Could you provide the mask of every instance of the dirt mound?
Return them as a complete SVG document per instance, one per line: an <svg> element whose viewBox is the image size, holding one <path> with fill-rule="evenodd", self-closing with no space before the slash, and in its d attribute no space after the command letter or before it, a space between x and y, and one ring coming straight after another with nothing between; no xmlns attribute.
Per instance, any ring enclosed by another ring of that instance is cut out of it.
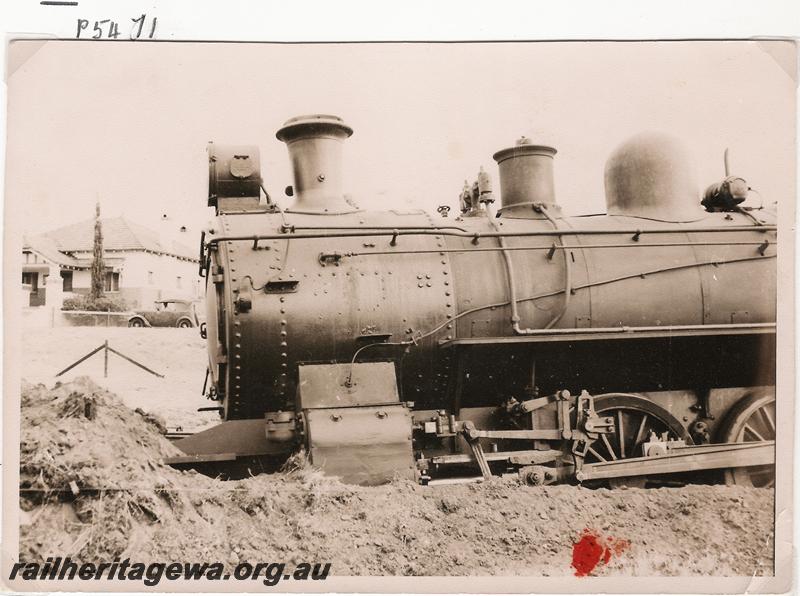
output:
<svg viewBox="0 0 800 596"><path fill-rule="evenodd" d="M86 377L81 377L72 382L56 385L50 391L42 384L22 386L21 463L21 483L22 487L46 490L63 488L73 482L83 489L101 488L110 489L128 488L139 480L165 468L161 462L164 456L180 453L161 434L164 422L140 409L132 411L122 405L118 398L100 387Z"/></svg>
<svg viewBox="0 0 800 596"><path fill-rule="evenodd" d="M21 560L34 561L57 555L95 561L129 557L132 561L261 562L332 562L332 575L571 575L581 570L594 575L750 575L772 573L773 494L771 490L705 486L653 489L595 490L566 486L528 488L514 480L498 479L483 484L423 487L404 480L380 487L347 486L308 467L300 458L290 472L225 482L163 466L160 458L176 450L159 433L158 423L123 406L118 399L85 378L47 390L43 385L24 387L22 413L22 488L36 491L22 493L23 521L20 544ZM586 558L593 555L600 565L585 567ZM68 486L77 484L77 496Z"/></svg>
<svg viewBox="0 0 800 596"><path fill-rule="evenodd" d="M162 434L164 426L160 419L139 409L133 411L124 406L119 399L85 376L68 383L57 383L51 390L42 385L23 385L21 397L20 504L22 509L47 518L55 504L65 522L60 536L57 531L54 552L74 553L88 560L93 557L104 559L126 547L128 537L139 523L165 518L172 512L175 486L180 485L181 475L163 464L163 457L180 453ZM49 532L51 521L37 522L38 531ZM21 555L26 552L26 537L21 538ZM35 560L35 548L29 551L31 561Z"/></svg>

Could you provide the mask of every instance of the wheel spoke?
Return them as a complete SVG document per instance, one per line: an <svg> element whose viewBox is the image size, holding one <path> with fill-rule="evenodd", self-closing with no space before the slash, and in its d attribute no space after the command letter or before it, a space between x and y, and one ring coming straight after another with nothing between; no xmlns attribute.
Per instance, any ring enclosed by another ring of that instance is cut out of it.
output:
<svg viewBox="0 0 800 596"><path fill-rule="evenodd" d="M743 428L743 432L749 432L754 436L755 436L758 441L764 441L765 439L751 426L749 424L745 424Z"/></svg>
<svg viewBox="0 0 800 596"><path fill-rule="evenodd" d="M642 420L641 420L634 443L634 445L638 445L641 441L643 437L644 432L646 423L648 419L648 414L643 414Z"/></svg>
<svg viewBox="0 0 800 596"><path fill-rule="evenodd" d="M612 447L605 433L604 432L601 436L601 437L612 459L613 460L617 460L617 458L615 452Z"/></svg>
<svg viewBox="0 0 800 596"><path fill-rule="evenodd" d="M647 414L642 414L642 420L639 424L639 429L636 433L636 437L635 444L638 445L640 441L644 438L644 434L645 424L647 424Z"/></svg>
<svg viewBox="0 0 800 596"><path fill-rule="evenodd" d="M588 452L592 454L599 460L603 462L607 462L607 460L596 451L593 448L589 447Z"/></svg>
<svg viewBox="0 0 800 596"><path fill-rule="evenodd" d="M625 459L625 443L624 430L623 423L622 410L617 411L617 419L618 423L617 428L618 441L620 449L620 458Z"/></svg>
<svg viewBox="0 0 800 596"><path fill-rule="evenodd" d="M766 423L768 429L772 432L773 438L776 432L776 428L775 423L767 407L762 407L759 411L762 417Z"/></svg>

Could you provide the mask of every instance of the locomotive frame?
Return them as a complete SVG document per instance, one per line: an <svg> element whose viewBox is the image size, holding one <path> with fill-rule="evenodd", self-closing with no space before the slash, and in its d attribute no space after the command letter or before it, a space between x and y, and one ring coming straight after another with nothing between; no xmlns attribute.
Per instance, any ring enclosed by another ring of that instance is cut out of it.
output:
<svg viewBox="0 0 800 596"><path fill-rule="evenodd" d="M187 455L168 460L176 466L283 458L302 445L315 465L350 482L379 483L400 475L431 483L484 479L498 473L516 472L532 485L568 481L639 485L715 471L729 482L769 486L775 479L775 213L741 208L743 179L730 175L707 190L701 210L681 148L670 138L645 136L621 145L606 168L607 215L564 218L554 198L552 176L554 149L522 141L494 155L500 167L501 208L494 214L491 181L484 171L461 192L459 218L438 220L423 212L365 212L341 193L340 145L353 131L336 116L318 115L290 119L276 135L288 145L294 168L293 206L281 211L261 185L257 148L210 146L209 204L217 209L217 225L202 236L200 273L207 278L208 324L202 331L209 344L208 397L218 402L222 425L175 442Z"/></svg>

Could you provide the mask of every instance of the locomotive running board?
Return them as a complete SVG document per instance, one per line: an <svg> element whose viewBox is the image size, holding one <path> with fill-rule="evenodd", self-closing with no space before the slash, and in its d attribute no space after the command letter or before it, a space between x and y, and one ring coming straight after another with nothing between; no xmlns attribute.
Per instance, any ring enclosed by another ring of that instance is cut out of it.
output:
<svg viewBox="0 0 800 596"><path fill-rule="evenodd" d="M647 475L664 474L723 468L733 468L775 464L775 441L760 441L758 442L714 444L673 448L663 455L585 464L576 473L576 478L580 481Z"/></svg>

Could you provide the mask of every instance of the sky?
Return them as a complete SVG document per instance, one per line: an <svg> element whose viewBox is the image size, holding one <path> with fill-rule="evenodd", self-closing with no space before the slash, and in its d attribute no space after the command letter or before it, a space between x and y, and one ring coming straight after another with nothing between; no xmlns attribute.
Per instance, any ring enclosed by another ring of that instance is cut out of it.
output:
<svg viewBox="0 0 800 596"><path fill-rule="evenodd" d="M275 132L289 117L311 113L337 114L356 131L345 143L344 189L364 208L454 207L465 179L474 180L481 165L491 174L499 191L497 168L491 154L512 144L522 135L557 148L555 160L556 198L568 214L604 212L603 170L606 158L624 139L644 130L666 131L685 140L702 188L723 177L723 150L729 146L733 173L742 176L768 201L792 201L795 196L795 92L793 47L782 42L603 42L384 44L147 43L13 42L9 51L6 198L6 222L32 234L91 217L97 200L105 217L121 215L155 228L163 215L196 233L213 215L207 200L207 142L260 145L264 186L285 207L290 201L281 190L292 182L286 146L275 138Z"/></svg>

